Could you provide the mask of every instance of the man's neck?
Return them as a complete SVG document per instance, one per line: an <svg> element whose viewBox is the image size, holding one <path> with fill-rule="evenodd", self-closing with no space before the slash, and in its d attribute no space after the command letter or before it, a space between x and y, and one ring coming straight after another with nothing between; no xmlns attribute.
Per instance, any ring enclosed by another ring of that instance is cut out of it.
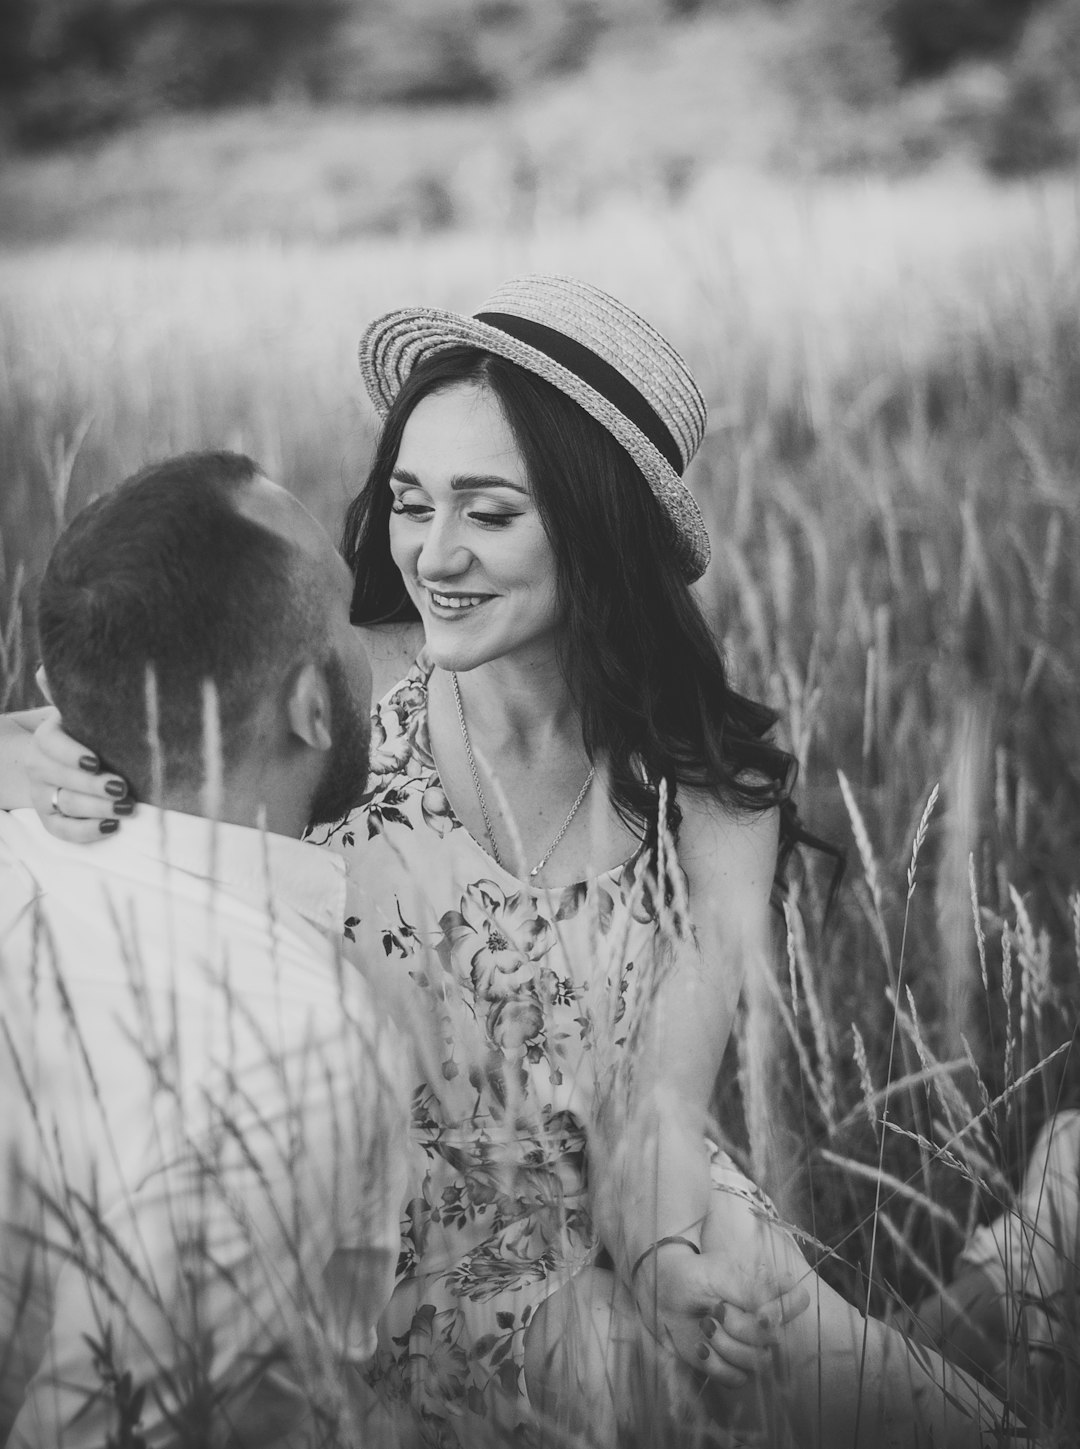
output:
<svg viewBox="0 0 1080 1449"><path fill-rule="evenodd" d="M306 802L290 801L277 792L277 798L263 800L255 793L223 787L220 791L164 791L159 798L150 798L147 803L162 809L218 821L222 823L258 829L293 838L299 838L309 823Z"/></svg>

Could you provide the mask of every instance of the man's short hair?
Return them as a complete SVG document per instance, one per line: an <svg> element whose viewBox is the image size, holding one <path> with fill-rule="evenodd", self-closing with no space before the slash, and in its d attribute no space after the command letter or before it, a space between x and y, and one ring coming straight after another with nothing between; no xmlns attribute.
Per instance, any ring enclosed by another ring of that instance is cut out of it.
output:
<svg viewBox="0 0 1080 1449"><path fill-rule="evenodd" d="M167 789L196 787L204 776L204 681L211 681L216 691L225 769L245 754L254 710L306 647L320 653L325 627L314 601L315 587L305 555L280 535L236 511L237 496L262 472L250 458L227 452L190 453L149 466L83 510L61 535L47 566L39 596L38 623L41 653L50 690L68 732L97 753L105 765L126 777L137 797L149 798L154 777L154 753L159 747ZM155 743L147 708L149 673L156 689L157 723Z"/></svg>

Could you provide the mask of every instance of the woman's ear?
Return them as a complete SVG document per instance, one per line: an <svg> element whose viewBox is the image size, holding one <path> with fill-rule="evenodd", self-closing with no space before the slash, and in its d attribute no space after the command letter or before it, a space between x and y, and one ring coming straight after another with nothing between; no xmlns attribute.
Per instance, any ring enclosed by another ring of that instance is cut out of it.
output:
<svg viewBox="0 0 1080 1449"><path fill-rule="evenodd" d="M290 731L310 748L319 751L328 751L332 744L332 726L330 696L324 672L314 662L310 661L300 667L293 676L285 700L286 714Z"/></svg>

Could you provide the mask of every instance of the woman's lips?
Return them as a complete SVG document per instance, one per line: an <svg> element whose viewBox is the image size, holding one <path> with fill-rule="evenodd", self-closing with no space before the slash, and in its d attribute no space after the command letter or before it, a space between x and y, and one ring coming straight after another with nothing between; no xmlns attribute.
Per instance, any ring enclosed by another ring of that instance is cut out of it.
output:
<svg viewBox="0 0 1080 1449"><path fill-rule="evenodd" d="M452 616L462 616L471 613L495 596L488 594L476 594L461 592L445 592L425 587L429 607L441 617Z"/></svg>

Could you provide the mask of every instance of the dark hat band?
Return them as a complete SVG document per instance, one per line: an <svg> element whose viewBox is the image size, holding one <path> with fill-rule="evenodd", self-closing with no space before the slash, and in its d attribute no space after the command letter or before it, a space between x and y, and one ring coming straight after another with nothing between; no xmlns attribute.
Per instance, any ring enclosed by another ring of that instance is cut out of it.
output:
<svg viewBox="0 0 1080 1449"><path fill-rule="evenodd" d="M532 347L571 372L615 407L647 437L679 476L683 473L685 465L673 435L645 398L623 374L587 347L555 329L515 315L493 312L475 313L476 319Z"/></svg>

